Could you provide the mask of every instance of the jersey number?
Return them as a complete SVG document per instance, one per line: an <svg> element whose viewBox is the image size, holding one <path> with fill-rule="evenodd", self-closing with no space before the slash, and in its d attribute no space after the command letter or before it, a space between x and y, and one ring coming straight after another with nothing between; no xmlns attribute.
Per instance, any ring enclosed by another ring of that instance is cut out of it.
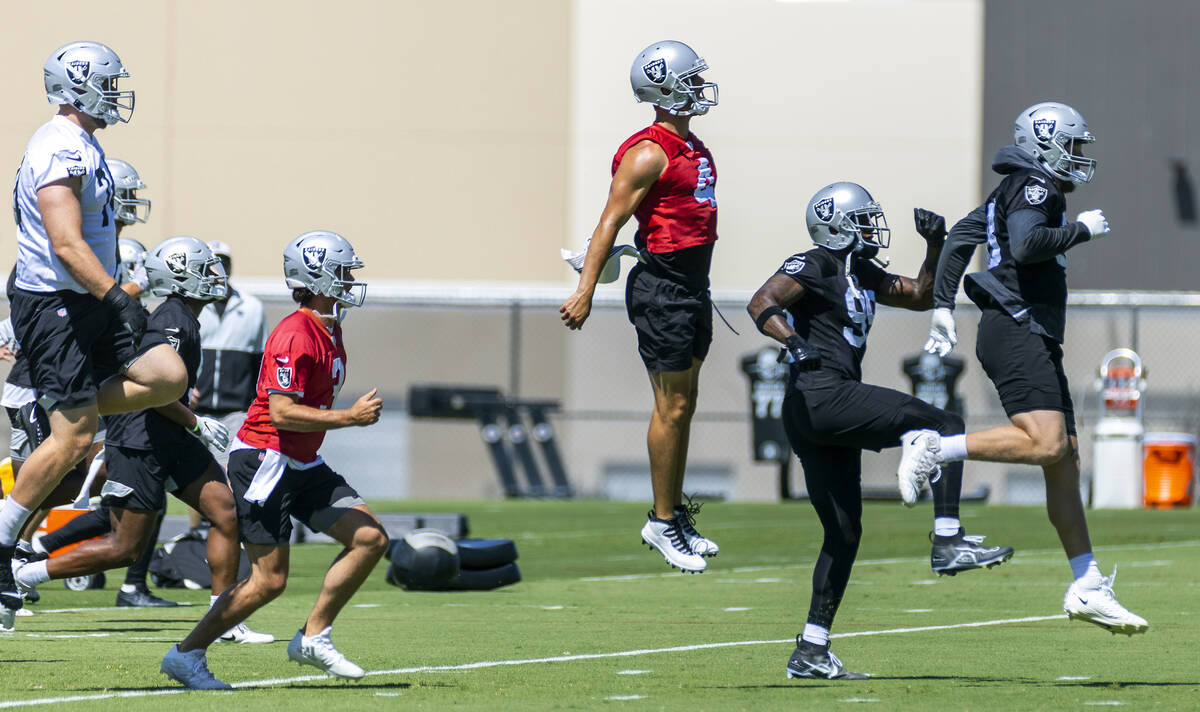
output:
<svg viewBox="0 0 1200 712"><path fill-rule="evenodd" d="M105 189L105 195L104 206L102 210L102 226L107 227L110 222L110 213L115 195L115 187L112 181L108 179L105 169L102 167L96 170L96 178L101 187ZM107 188L104 187L107 182Z"/></svg>
<svg viewBox="0 0 1200 712"><path fill-rule="evenodd" d="M843 337L852 347L861 348L865 346L867 336L875 315L875 294L873 290L858 290L855 280L851 276L844 296L848 317L853 324L843 328Z"/></svg>
<svg viewBox="0 0 1200 712"><path fill-rule="evenodd" d="M697 173L697 185L693 194L697 203L701 203L708 202L712 208L716 208L716 203L714 186L715 180L712 169L707 158L701 156L698 160Z"/></svg>
<svg viewBox="0 0 1200 712"><path fill-rule="evenodd" d="M336 399L344 382L346 374L345 366L340 356L333 361L331 374L333 382L333 398Z"/></svg>

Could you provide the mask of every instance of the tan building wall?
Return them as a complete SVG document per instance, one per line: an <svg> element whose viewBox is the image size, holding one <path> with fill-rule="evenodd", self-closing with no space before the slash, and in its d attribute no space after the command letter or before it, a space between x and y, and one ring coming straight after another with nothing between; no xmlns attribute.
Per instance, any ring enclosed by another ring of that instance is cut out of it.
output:
<svg viewBox="0 0 1200 712"><path fill-rule="evenodd" d="M40 66L57 46L76 39L97 39L116 49L132 75L126 85L138 93L133 122L104 130L100 138L108 155L130 161L141 173L155 206L152 222L127 233L151 244L174 233L226 240L236 249L240 274L277 277L282 244L302 231L321 227L349 236L370 266L366 279L489 279L558 280L562 270L550 247L559 245L564 228L568 113L562 89L569 77L569 3L546 0L439 2L298 1L262 2L156 0L122 7L73 1L50 3L5 3L0 59L8 69L0 78L6 109L0 123L0 163L16 168L30 134L53 112L44 99Z"/></svg>
<svg viewBox="0 0 1200 712"><path fill-rule="evenodd" d="M712 278L716 290L753 289L788 255L809 246L801 215L809 194L841 178L862 182L884 204L894 230L892 256L897 271L914 272L922 249L911 229L911 206L922 205L952 216L964 214L978 199L982 0L822 3L757 0L465 0L458 2L187 2L163 0L126 12L83 2L16 5L5 10L6 36L0 90L10 101L0 121L0 159L15 169L30 133L49 116L38 67L53 48L73 38L96 38L113 46L130 68L139 99L133 123L106 130L101 139L109 155L131 161L142 174L155 205L152 221L127 233L148 243L181 232L234 245L237 276L276 280L281 244L305 229L324 227L344 232L364 254L374 295L411 281L539 283L569 293L575 278L558 258L558 248L581 246L604 204L612 151L651 118L650 109L633 101L628 86L629 63L642 46L665 37L683 38L705 55L721 88L721 105L694 125L717 156L721 236ZM559 421L567 467L584 493L601 492L606 467L645 464L644 437L651 399L631 328L620 311L600 312L582 335L561 329L551 306L523 317L521 394L561 399L574 418ZM429 309L402 319L378 300L346 326L352 365L343 400L376 385L395 399L414 381L509 384L508 324L505 312ZM492 496L499 490L474 426L433 421L410 425L408 455L407 488L397 496ZM750 463L747 423L723 416L697 425L692 461L731 471L739 498L773 497L771 468ZM735 338L721 327L701 387L701 416L744 409L745 385L736 358L763 343L739 309L727 315L744 335Z"/></svg>

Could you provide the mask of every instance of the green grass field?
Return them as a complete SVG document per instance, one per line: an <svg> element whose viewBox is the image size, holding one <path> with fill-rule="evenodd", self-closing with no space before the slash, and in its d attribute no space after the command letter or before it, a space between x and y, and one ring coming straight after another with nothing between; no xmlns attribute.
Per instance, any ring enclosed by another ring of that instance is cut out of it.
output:
<svg viewBox="0 0 1200 712"><path fill-rule="evenodd" d="M783 670L807 611L811 566L819 541L819 528L809 504L705 504L700 529L719 541L723 550L703 575L668 573L660 557L640 545L641 505L585 502L375 503L379 511L460 511L469 514L473 536L513 537L519 545L523 583L487 593L410 593L385 584L383 562L334 627L334 640L342 651L370 672L359 684L330 680L286 660L285 645L311 607L322 572L336 553L332 545L295 546L288 592L251 619L252 628L276 635L277 643L261 646L216 645L208 655L215 675L244 689L223 693L181 692L157 671L162 654L188 631L207 603L207 592L169 590L166 595L195 605L174 609L112 609L118 571L104 591L69 592L56 582L44 585L36 616L17 619L17 632L0 637L0 708L48 705L55 708L145 710L256 709L321 710L381 708L428 709L699 709L1073 710L1104 706L1170 710L1200 709L1200 511L1092 512L1089 517L1102 569L1121 566L1115 590L1122 602L1151 621L1147 636L1119 637L1061 616L1061 600L1071 574L1043 512L1037 508L973 507L963 513L967 529L1018 549L1014 560L999 568L935 580L928 567L929 505L912 512L892 503L867 506L863 549L835 628L834 650L851 667L877 676L865 682L788 681Z"/></svg>

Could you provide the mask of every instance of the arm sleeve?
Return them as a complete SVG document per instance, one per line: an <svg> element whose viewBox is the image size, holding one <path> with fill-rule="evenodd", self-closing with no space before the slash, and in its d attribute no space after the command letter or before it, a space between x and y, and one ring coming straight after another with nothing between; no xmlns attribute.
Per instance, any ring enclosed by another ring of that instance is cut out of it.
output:
<svg viewBox="0 0 1200 712"><path fill-rule="evenodd" d="M985 240L987 225L987 203L974 210L955 224L948 234L937 265L934 284L934 306L953 309L960 280L974 252L976 246Z"/></svg>
<svg viewBox="0 0 1200 712"><path fill-rule="evenodd" d="M1023 209L1007 215L1007 225L1010 251L1014 259L1020 263L1034 263L1048 260L1078 244L1089 240L1091 235L1081 223L1072 223L1056 228L1047 227L1047 216L1039 210Z"/></svg>

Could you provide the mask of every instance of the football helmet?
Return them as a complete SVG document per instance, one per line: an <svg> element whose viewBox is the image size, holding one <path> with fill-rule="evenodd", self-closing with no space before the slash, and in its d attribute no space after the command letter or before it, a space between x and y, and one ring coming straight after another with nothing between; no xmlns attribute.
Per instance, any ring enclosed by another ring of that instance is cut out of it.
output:
<svg viewBox="0 0 1200 712"><path fill-rule="evenodd" d="M67 104L107 125L129 121L134 109L134 94L132 90L118 91L118 79L130 76L117 55L112 49L98 42L83 41L69 43L54 51L44 64L44 81L48 102L57 105Z"/></svg>
<svg viewBox="0 0 1200 712"><path fill-rule="evenodd" d="M151 201L147 199L139 199L135 191L147 188L137 172L129 163L119 159L106 158L106 164L115 188L113 202L116 220L123 225L147 222L151 209Z"/></svg>
<svg viewBox="0 0 1200 712"><path fill-rule="evenodd" d="M163 241L146 255L145 261L150 293L159 296L178 294L184 297L202 300L217 300L227 297L228 288L223 265L202 240L188 236L176 236Z"/></svg>
<svg viewBox="0 0 1200 712"><path fill-rule="evenodd" d="M1066 104L1055 102L1043 102L1025 109L1016 119L1014 130L1014 141L1016 146L1041 162L1052 175L1075 184L1085 184L1093 178L1096 163L1095 159L1074 155L1077 144L1088 144L1095 141L1095 137L1088 131L1086 122L1080 113Z"/></svg>
<svg viewBox="0 0 1200 712"><path fill-rule="evenodd" d="M874 252L890 245L890 233L882 208L860 184L842 181L831 184L819 190L809 201L806 210L807 227L814 244L836 251L850 247L857 253L872 247Z"/></svg>
<svg viewBox="0 0 1200 712"><path fill-rule="evenodd" d="M638 102L650 103L678 116L704 115L711 107L718 105L718 85L710 82L693 83L692 78L709 69L706 61L687 45L681 42L668 40L652 44L643 50L634 61L630 73L631 86Z"/></svg>
<svg viewBox="0 0 1200 712"><path fill-rule="evenodd" d="M353 270L362 269L364 265L347 239L332 231L317 230L304 233L290 242L282 253L286 283L289 288L307 288L310 292L332 298L342 305L350 307L360 307L365 299L366 283L353 281L347 273Z"/></svg>
<svg viewBox="0 0 1200 712"><path fill-rule="evenodd" d="M144 265L147 251L144 245L139 241L129 238L118 238L118 258L119 262L117 280L117 284L124 284L136 280L134 273L138 266Z"/></svg>

